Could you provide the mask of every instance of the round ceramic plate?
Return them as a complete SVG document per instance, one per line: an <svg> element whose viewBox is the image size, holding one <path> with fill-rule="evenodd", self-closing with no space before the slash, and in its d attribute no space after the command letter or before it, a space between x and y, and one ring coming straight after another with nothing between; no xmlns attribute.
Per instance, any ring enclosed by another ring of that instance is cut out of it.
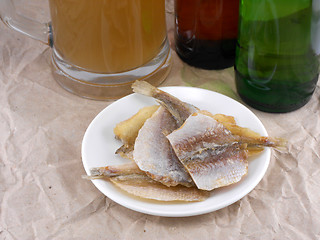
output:
<svg viewBox="0 0 320 240"><path fill-rule="evenodd" d="M212 191L210 197L204 201L200 202L164 202L147 200L133 196L124 192L105 179L92 180L93 184L104 194L109 198L123 206L136 211L152 215L174 217L194 216L214 211L225 207L237 201L246 195L257 185L264 175L268 167L271 153L271 149L265 149L263 152L249 161L248 174L238 183ZM112 103L97 115L91 123L85 133L82 145L82 159L85 170L88 175L91 168L124 163L130 161L115 155L115 151L121 146L121 142L115 139L113 131L116 124L132 116L140 109L145 106L156 104L155 99L137 94L132 94ZM230 98L215 92L198 88L184 87L163 87L161 89L177 97L183 101L190 103L203 110L207 110L214 114L219 113L234 116L238 126L247 127L267 137L266 130L258 118L247 108L238 102Z"/></svg>

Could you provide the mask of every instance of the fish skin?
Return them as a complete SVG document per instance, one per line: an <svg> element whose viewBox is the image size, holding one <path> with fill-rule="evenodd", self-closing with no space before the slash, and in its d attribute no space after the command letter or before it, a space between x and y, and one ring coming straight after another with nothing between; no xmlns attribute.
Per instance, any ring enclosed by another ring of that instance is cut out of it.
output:
<svg viewBox="0 0 320 240"><path fill-rule="evenodd" d="M247 145L238 141L240 136L235 136L226 128L211 117L200 113L197 113L190 116L181 127L170 134L167 137L177 156L181 162L188 171L194 182L199 189L211 191L210 190L232 184L240 181L243 176L247 174L248 168L248 160L247 162L248 152L246 149Z"/></svg>
<svg viewBox="0 0 320 240"><path fill-rule="evenodd" d="M198 111L199 109L191 104L184 102L168 93L161 90L144 81L141 81L137 80L132 84L132 88L135 93L137 93L148 96L152 97L158 100L159 104L166 108L172 115L175 119L177 122L178 126L181 126L188 117L193 113Z"/></svg>
<svg viewBox="0 0 320 240"><path fill-rule="evenodd" d="M209 191L220 187L227 186L240 181L243 176L247 174L248 170L247 151L235 145L233 146L229 146L223 147L218 153L216 149L212 151L211 149L206 150L199 155L195 155L188 159L188 158L183 160L183 165L187 168L195 183L198 188L203 190L207 190Z"/></svg>
<svg viewBox="0 0 320 240"><path fill-rule="evenodd" d="M170 113L165 108L161 107L152 115L152 117L148 119L140 130L135 142L133 154L133 159L142 171L146 172L147 175L154 180L162 183L167 186L183 185L188 187L194 185L194 184L189 174L178 159L167 138L166 139L166 134L171 132L177 128L177 124Z"/></svg>

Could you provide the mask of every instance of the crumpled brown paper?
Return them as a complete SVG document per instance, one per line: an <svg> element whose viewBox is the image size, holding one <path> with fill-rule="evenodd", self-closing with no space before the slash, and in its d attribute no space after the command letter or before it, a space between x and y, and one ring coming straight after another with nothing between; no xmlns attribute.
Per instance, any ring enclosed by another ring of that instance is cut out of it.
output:
<svg viewBox="0 0 320 240"><path fill-rule="evenodd" d="M289 152L285 153L273 151L270 165L265 176L255 189L242 199L223 209L200 216L181 218L169 218L147 215L127 209L110 200L97 190L91 182L80 178L85 173L81 161L81 143L85 130L93 118L110 103L83 99L66 92L53 79L50 67L50 49L42 44L6 28L1 22L0 27L0 190L0 239L186 239L320 239L320 233L320 81L310 102L302 108L294 112L285 114L269 114L252 109L263 123L270 135L287 138L289 142ZM232 68L221 71L207 71L191 68L181 62L173 51L174 66L164 85L194 85L218 91L237 99ZM173 15L168 13L168 28L169 38L173 45ZM41 8L42 1L34 1L37 10ZM172 12L172 1L168 1L168 12Z"/></svg>

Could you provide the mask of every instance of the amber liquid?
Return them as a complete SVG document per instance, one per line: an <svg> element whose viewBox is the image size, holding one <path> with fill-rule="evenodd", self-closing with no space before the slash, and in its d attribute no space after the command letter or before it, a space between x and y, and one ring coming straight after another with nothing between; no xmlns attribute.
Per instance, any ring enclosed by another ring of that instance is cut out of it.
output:
<svg viewBox="0 0 320 240"><path fill-rule="evenodd" d="M165 10L165 4L164 0L49 0L52 23L53 37L53 41L54 47L58 54L67 62L78 67L92 72L109 73L118 73L134 69L146 63L156 56L160 49L166 37Z"/></svg>
<svg viewBox="0 0 320 240"><path fill-rule="evenodd" d="M181 59L190 65L206 69L221 69L232 66L234 65L236 43L238 27L239 5L239 0L176 0L175 3L176 28L175 39L177 52Z"/></svg>

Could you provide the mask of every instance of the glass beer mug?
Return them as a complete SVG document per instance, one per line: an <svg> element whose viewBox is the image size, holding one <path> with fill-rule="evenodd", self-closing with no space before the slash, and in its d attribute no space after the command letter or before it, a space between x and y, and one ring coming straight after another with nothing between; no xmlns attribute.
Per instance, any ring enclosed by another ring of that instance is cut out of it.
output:
<svg viewBox="0 0 320 240"><path fill-rule="evenodd" d="M86 98L103 100L108 99L116 99L130 93L132 83L136 80L145 80L154 85L159 85L169 73L171 65L171 53L167 38L165 11L165 0L80 0L49 0L49 5L52 22L43 24L20 15L16 13L12 0L0 0L0 17L6 25L35 39L52 46L52 64L55 78L62 87L69 91Z"/></svg>

